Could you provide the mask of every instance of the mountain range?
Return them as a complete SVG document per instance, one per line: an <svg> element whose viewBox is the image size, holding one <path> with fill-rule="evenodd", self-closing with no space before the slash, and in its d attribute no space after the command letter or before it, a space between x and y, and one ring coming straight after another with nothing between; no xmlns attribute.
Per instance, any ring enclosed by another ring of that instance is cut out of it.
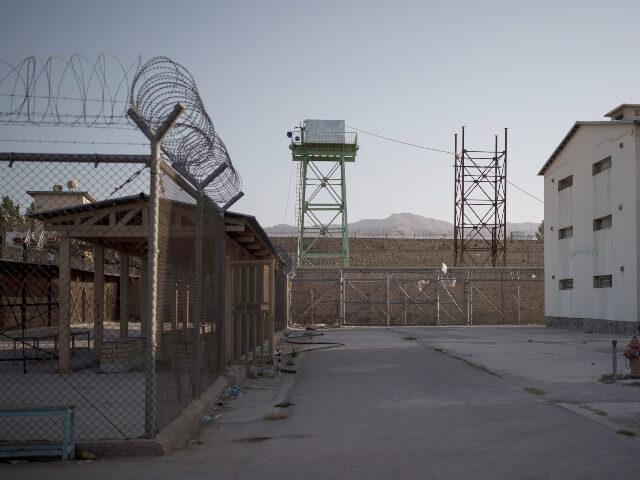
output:
<svg viewBox="0 0 640 480"><path fill-rule="evenodd" d="M410 213L395 213L384 219L365 219L348 224L350 235L360 235L364 236L373 235L378 236L383 234L408 235L453 235L453 224L446 221L430 218ZM527 235L533 235L537 230L539 224L534 222L511 223L507 222L507 231ZM274 236L281 235L289 236L297 234L297 227L285 224L278 224L264 229L267 233Z"/></svg>

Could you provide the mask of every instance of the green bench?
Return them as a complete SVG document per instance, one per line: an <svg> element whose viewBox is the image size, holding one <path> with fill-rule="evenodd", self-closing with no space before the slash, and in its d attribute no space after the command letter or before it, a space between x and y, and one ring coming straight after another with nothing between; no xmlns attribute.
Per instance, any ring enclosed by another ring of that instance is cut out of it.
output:
<svg viewBox="0 0 640 480"><path fill-rule="evenodd" d="M60 405L56 406L40 405L15 405L11 406L0 406L0 417L31 417L54 416L61 416L63 425L62 439L61 443L49 443L7 444L0 441L0 457L8 458L25 457L54 456L61 456L63 463L74 458L75 446L75 419L76 407L73 405Z"/></svg>

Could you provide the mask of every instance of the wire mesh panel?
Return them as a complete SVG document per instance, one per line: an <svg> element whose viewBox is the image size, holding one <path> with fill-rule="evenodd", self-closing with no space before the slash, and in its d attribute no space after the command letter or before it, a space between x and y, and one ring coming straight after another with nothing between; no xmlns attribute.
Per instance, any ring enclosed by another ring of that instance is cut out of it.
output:
<svg viewBox="0 0 640 480"><path fill-rule="evenodd" d="M274 348L275 282L274 261L265 260L231 261L228 269L229 285L227 327L229 331L227 338L226 355L228 361L235 363L247 363L261 365L272 365Z"/></svg>
<svg viewBox="0 0 640 480"><path fill-rule="evenodd" d="M0 156L0 173L3 185L0 212L0 375L0 406L23 404L72 404L77 406L77 439L121 439L141 436L144 432L144 374L142 370L144 347L140 326L144 293L143 276L147 237L145 222L149 179L146 156L121 157L22 155ZM1 420L2 441L58 439L61 430L54 419L21 417Z"/></svg>
<svg viewBox="0 0 640 480"><path fill-rule="evenodd" d="M150 179L147 156L115 158L22 156L0 161L0 172L7 186L1 200L2 255L0 259L0 374L1 378L0 407L21 404L76 404L78 440L121 439L150 436L144 419L150 404L150 389L145 382L152 369L156 377L155 402L157 409L151 436L171 422L193 400L219 377L224 365L224 219L208 200L200 200L177 185L165 171L160 176L159 187L157 304L155 326L157 347L155 364L144 363L149 356L146 334L150 331L152 318L148 309ZM4 441L57 439L60 429L56 419L1 418L0 429Z"/></svg>
<svg viewBox="0 0 640 480"><path fill-rule="evenodd" d="M275 313L274 324L274 328L276 332L283 330L287 326L288 310L287 294L288 282L287 275L280 271L278 271L275 276L275 303L274 307Z"/></svg>
<svg viewBox="0 0 640 480"><path fill-rule="evenodd" d="M180 412L218 377L223 367L222 355L223 285L224 220L204 199L198 207L198 199L181 190L174 182L165 179L161 186L159 231L157 337L158 341L157 360L157 428L161 429L178 416Z"/></svg>

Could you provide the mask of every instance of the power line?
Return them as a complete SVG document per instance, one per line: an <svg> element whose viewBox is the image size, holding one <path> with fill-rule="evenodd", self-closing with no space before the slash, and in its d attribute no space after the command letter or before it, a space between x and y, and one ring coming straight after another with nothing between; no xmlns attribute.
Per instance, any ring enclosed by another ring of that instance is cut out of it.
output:
<svg viewBox="0 0 640 480"><path fill-rule="evenodd" d="M347 125L347 129L348 128L379 138L401 144L421 149L454 155L455 155L455 152L425 146L404 141L381 135L368 131L351 126ZM525 190L512 182L507 180L507 183L539 202L544 204L544 201L536 196Z"/></svg>
<svg viewBox="0 0 640 480"><path fill-rule="evenodd" d="M369 162L365 156L364 158L365 162L369 168L371 172L383 195L386 200L391 207L393 213L396 213L396 210L393 204L387 195L382 185Z"/></svg>
<svg viewBox="0 0 640 480"><path fill-rule="evenodd" d="M347 125L347 127L357 131L363 133L380 138L397 143L403 144L409 146L422 149L439 152L441 153L454 154L454 152L452 152L440 149L434 148L412 143L407 142L376 134L372 132L360 129Z"/></svg>
<svg viewBox="0 0 640 480"><path fill-rule="evenodd" d="M522 192L538 201L543 204L544 204L544 201L536 196L522 189L522 188L515 184L510 181L507 180L507 183L514 187Z"/></svg>

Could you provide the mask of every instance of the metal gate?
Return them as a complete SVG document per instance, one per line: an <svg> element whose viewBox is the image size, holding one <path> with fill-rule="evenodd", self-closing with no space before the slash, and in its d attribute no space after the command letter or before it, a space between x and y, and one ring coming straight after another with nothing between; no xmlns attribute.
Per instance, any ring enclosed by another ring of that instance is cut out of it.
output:
<svg viewBox="0 0 640 480"><path fill-rule="evenodd" d="M386 326L409 325L473 325L474 304L481 309L483 315L494 315L494 323L519 324L520 308L520 272L503 269L482 270L450 269L448 273L438 269L349 268L338 270L317 268L313 269L298 269L290 280L289 295L289 324L307 324L322 323L342 326L382 325Z"/></svg>
<svg viewBox="0 0 640 480"><path fill-rule="evenodd" d="M234 363L244 363L269 364L273 362L274 338L274 317L275 283L274 260L265 261L232 261L227 264L227 278L226 298L227 304L226 333L225 337L227 362Z"/></svg>

